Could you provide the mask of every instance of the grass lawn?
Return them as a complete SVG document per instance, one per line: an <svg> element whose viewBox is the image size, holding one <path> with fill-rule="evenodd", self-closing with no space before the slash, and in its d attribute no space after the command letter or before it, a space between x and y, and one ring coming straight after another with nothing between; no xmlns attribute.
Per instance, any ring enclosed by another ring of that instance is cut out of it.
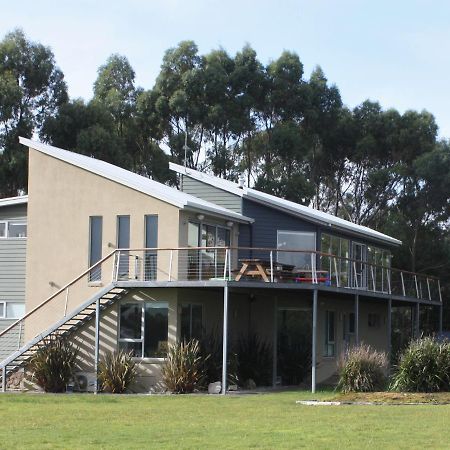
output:
<svg viewBox="0 0 450 450"><path fill-rule="evenodd" d="M141 396L21 394L0 394L0 448L156 448L331 448L449 448L450 405L385 406L303 406L295 404L295 400L320 399L330 398L330 392L312 394L305 392L284 392L275 394L231 396Z"/></svg>

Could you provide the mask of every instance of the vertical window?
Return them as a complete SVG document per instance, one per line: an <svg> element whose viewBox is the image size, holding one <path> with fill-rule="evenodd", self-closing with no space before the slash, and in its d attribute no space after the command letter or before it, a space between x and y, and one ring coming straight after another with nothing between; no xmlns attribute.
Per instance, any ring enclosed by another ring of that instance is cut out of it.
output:
<svg viewBox="0 0 450 450"><path fill-rule="evenodd" d="M277 261L283 263L293 265L298 268L311 269L312 262L311 251L315 251L316 247L316 234L312 232L283 231L279 230L277 232L277 248L280 250L288 250L286 251L279 251L277 254ZM298 252L289 252L289 250L301 250L305 251L304 253Z"/></svg>
<svg viewBox="0 0 450 450"><path fill-rule="evenodd" d="M141 302L139 303L125 303L120 305L119 346L122 349L131 352L134 357L165 357L167 352L168 332L168 302Z"/></svg>
<svg viewBox="0 0 450 450"><path fill-rule="evenodd" d="M144 349L144 357L165 357L167 353L168 339L168 302L150 302L145 304L145 326Z"/></svg>
<svg viewBox="0 0 450 450"><path fill-rule="evenodd" d="M148 248L153 248L153 249L158 247L158 215L145 215L145 247ZM156 280L157 276L157 250L149 250L145 252L144 271L144 280Z"/></svg>
<svg viewBox="0 0 450 450"><path fill-rule="evenodd" d="M5 302L0 302L0 319L6 317L6 307Z"/></svg>
<svg viewBox="0 0 450 450"><path fill-rule="evenodd" d="M8 220L0 221L0 238L27 238L27 222L23 219L15 219L13 220Z"/></svg>
<svg viewBox="0 0 450 450"><path fill-rule="evenodd" d="M196 339L200 340L202 338L203 328L203 309L201 305L191 304L184 304L181 308L181 340L185 340Z"/></svg>
<svg viewBox="0 0 450 450"><path fill-rule="evenodd" d="M0 221L0 238L6 238L7 224L5 221Z"/></svg>
<svg viewBox="0 0 450 450"><path fill-rule="evenodd" d="M349 240L340 237L322 233L321 236L321 249L322 253L330 254L337 257L327 256L321 256L321 269L329 271L330 277L332 282L341 287L345 287L348 286L349 278Z"/></svg>
<svg viewBox="0 0 450 450"><path fill-rule="evenodd" d="M89 254L89 265L90 267L102 259L102 216L90 216L90 231ZM89 276L90 281L101 281L101 264L92 269Z"/></svg>
<svg viewBox="0 0 450 450"><path fill-rule="evenodd" d="M190 222L188 224L188 247L195 249L188 251L188 266L187 271L188 279L198 279L199 275L199 267L200 261L199 252L195 248L201 246L199 245L200 235L200 226L198 223Z"/></svg>
<svg viewBox="0 0 450 450"><path fill-rule="evenodd" d="M117 247L120 249L128 249L130 246L130 216L117 216ZM129 279L129 263L130 265L129 256L130 256L128 251L121 251L119 256L118 279Z"/></svg>
<svg viewBox="0 0 450 450"><path fill-rule="evenodd" d="M335 356L335 311L326 311L325 330L324 352L324 356L331 357Z"/></svg>

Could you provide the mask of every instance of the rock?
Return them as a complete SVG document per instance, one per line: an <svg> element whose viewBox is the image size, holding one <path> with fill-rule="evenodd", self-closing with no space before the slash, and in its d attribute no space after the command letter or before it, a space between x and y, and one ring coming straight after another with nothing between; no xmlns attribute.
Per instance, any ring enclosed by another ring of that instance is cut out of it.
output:
<svg viewBox="0 0 450 450"><path fill-rule="evenodd" d="M236 391L238 390L238 386L236 384L232 384L228 386L228 391Z"/></svg>
<svg viewBox="0 0 450 450"><path fill-rule="evenodd" d="M208 394L220 394L221 390L221 383L219 380L218 382L210 383L208 386Z"/></svg>
<svg viewBox="0 0 450 450"><path fill-rule="evenodd" d="M257 387L255 381L252 379L248 379L245 384L245 388L249 390L257 389L255 388Z"/></svg>

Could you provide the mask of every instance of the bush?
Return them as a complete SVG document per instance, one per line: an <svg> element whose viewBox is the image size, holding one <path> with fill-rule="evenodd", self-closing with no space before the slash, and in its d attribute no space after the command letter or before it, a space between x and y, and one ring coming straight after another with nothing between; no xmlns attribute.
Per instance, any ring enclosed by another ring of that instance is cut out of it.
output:
<svg viewBox="0 0 450 450"><path fill-rule="evenodd" d="M339 379L337 389L343 392L371 392L385 389L386 382L385 371L388 365L387 355L383 352L379 352L373 349L368 345L363 344L350 348L339 361L338 365Z"/></svg>
<svg viewBox="0 0 450 450"><path fill-rule="evenodd" d="M419 340L411 341L409 345L401 355L391 384L391 389L400 391L411 392L431 392L446 391L450 390L450 342L439 342L433 338L428 337Z"/></svg>
<svg viewBox="0 0 450 450"><path fill-rule="evenodd" d="M43 340L35 354L32 356L28 365L28 370L31 372L33 381L46 392L58 393L65 392L66 386L73 377L74 371L76 367L76 361L78 353L78 348L65 338L58 336L52 336Z"/></svg>
<svg viewBox="0 0 450 450"><path fill-rule="evenodd" d="M98 378L100 385L100 389L112 393L123 393L130 387L137 377L136 365L132 358L132 354L124 351L123 349L116 352L107 352L101 360L100 360L98 368Z"/></svg>
<svg viewBox="0 0 450 450"><path fill-rule="evenodd" d="M167 359L165 363L162 367L162 378L168 390L175 393L190 393L200 386L204 380L205 373L203 359L200 353L200 346L198 341L194 339L187 342L183 341L175 344L169 345L167 355Z"/></svg>
<svg viewBox="0 0 450 450"><path fill-rule="evenodd" d="M252 334L246 337L241 337L238 341L236 350L237 356L237 366L238 378L242 384L248 380L251 379L255 382L257 386L266 386L272 384L272 347L266 342L262 340L256 334Z"/></svg>

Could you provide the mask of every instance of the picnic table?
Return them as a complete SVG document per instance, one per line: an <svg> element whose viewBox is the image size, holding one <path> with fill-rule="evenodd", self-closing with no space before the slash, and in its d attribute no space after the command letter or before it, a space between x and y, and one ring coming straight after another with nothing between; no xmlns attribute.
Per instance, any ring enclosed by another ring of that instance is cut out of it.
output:
<svg viewBox="0 0 450 450"><path fill-rule="evenodd" d="M292 276L292 271L295 266L274 261L270 262L270 261L263 259L248 258L244 259L240 259L239 261L242 265L239 271L236 276L235 281L239 281L244 276L255 277L260 278L265 282L270 282L271 270L273 266L273 276L281 277L284 274L288 273Z"/></svg>

